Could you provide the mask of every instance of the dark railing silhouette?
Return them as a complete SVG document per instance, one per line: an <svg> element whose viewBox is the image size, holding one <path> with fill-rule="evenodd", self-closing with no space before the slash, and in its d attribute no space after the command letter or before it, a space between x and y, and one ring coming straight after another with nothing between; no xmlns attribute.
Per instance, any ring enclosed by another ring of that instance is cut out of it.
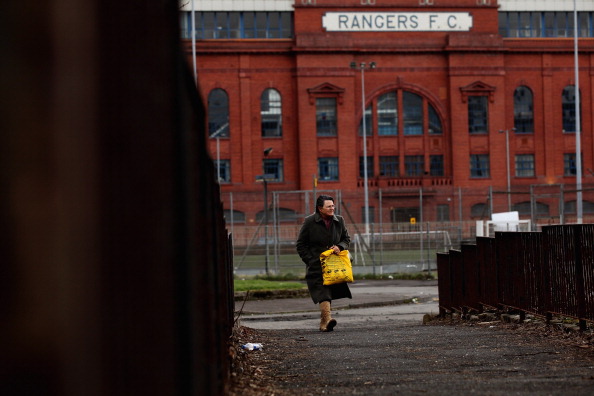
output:
<svg viewBox="0 0 594 396"><path fill-rule="evenodd" d="M472 310L481 311L488 307L499 309L516 309L523 315L530 313L550 320L554 315L569 317L579 320L581 328L585 328L587 322L594 322L594 224L581 225L563 225L543 227L542 232L496 232L494 238L477 237L475 244L463 244L460 249L437 254L439 301L441 314L457 311L464 314Z"/></svg>
<svg viewBox="0 0 594 396"><path fill-rule="evenodd" d="M89 0L68 3L50 0L29 7L19 2L1 2L3 35L10 38L10 45L0 45L1 110L0 145L0 263L1 372L0 395L218 396L227 395L231 376L229 342L234 323L232 257L214 165L208 153L205 110L191 69L190 53L179 48L179 2ZM50 14L60 23L44 23ZM84 19L92 20L92 24L79 24Z"/></svg>

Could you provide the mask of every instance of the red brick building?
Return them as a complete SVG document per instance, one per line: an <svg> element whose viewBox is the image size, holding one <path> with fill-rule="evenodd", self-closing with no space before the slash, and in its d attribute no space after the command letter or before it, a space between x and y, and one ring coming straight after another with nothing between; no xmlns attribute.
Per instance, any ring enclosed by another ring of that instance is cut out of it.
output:
<svg viewBox="0 0 594 396"><path fill-rule="evenodd" d="M262 215L262 185L257 178L266 174L268 191L305 191L314 189L340 191L355 221L364 221L364 152L368 154L367 173L370 221L381 221L403 221L418 215L420 192L426 221L480 218L485 212L517 210L525 216L535 209L555 218L560 212L575 213L575 196L562 191L576 190L576 124L580 120L583 188L594 182L594 100L594 5L579 3L579 117L576 113L573 11L544 0L536 10L528 1L463 0L302 0L266 3L260 10L247 7L249 1L235 1L230 9L215 9L217 2L201 0L193 13L186 4L181 27L186 38L191 30L191 16L195 14L196 40L185 39L189 60L195 54L198 88L208 106L211 153L218 164L225 207L234 211L236 221L248 223ZM543 186L556 186L559 200L548 201L545 192L535 198L530 191ZM304 215L304 203L287 200L282 205L285 214ZM584 190L584 215L594 211L594 196ZM226 198L231 191L236 198L231 202ZM362 101L366 107L364 125ZM363 126L368 139L363 142Z"/></svg>

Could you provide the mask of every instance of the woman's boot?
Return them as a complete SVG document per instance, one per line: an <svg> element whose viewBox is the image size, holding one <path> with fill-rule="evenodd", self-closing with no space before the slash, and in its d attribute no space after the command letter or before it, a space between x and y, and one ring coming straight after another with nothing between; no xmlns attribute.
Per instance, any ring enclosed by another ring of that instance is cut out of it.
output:
<svg viewBox="0 0 594 396"><path fill-rule="evenodd" d="M331 305L330 301L324 301L320 303L321 317L320 327L320 331L327 332L333 331L333 329L337 324L336 320L331 318Z"/></svg>

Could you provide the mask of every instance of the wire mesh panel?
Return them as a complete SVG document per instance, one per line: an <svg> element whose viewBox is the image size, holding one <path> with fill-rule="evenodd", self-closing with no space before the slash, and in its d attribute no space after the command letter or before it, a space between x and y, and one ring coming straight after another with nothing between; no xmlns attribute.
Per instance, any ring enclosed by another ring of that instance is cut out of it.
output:
<svg viewBox="0 0 594 396"><path fill-rule="evenodd" d="M435 267L436 253L460 248L463 243L475 244L475 238L493 235L488 225L492 214L507 210L507 191L499 188L467 188L413 189L405 190L398 188L382 190L380 197L374 196L370 203L369 224L364 224L360 192L328 190L273 191L271 186L266 200L269 205L268 215L264 217L264 191L226 193L222 195L226 208L227 227L233 236L235 276L269 275L304 276L304 267L296 253L295 242L304 217L314 212L316 197L322 193L334 196L338 214L344 216L351 236L355 270L359 273L388 274L431 272ZM573 193L567 188L557 186L514 186L512 193L512 209L520 213L520 231L538 230L562 219L574 220ZM489 286L498 279L494 277L480 281L482 300ZM511 293L526 286L501 284ZM436 199L449 205L433 205L430 199ZM594 214L587 213L585 220L594 220ZM488 262L497 256L483 256ZM594 200L594 190L588 192ZM491 297L489 305L496 303Z"/></svg>
<svg viewBox="0 0 594 396"><path fill-rule="evenodd" d="M576 190L574 185L549 185L513 186L509 196L507 189L502 187L456 188L446 185L433 185L429 188L395 186L380 188L371 195L369 205L369 220L378 232L398 232L411 230L409 220L415 219L419 228L421 223L432 222L431 230L447 230L454 246L458 246L462 240L471 240L477 235L482 236L487 234L477 233L477 221L490 221L494 213L517 211L522 222L529 222L531 229L537 231L544 226L576 222ZM326 190L322 189L287 191L281 191L279 185L270 182L267 196L263 185L254 191L229 191L230 185L221 184L225 192L220 196L224 203L228 227L234 235L236 246L246 245L241 234L233 231L234 226L258 227L264 218L265 199L268 204L268 225L301 224L304 217L314 211L316 197L322 193L333 196L337 207L335 212L348 218L348 223L359 224L364 222L362 191ZM584 200L589 204L585 206L583 222L594 222L594 185L583 185Z"/></svg>

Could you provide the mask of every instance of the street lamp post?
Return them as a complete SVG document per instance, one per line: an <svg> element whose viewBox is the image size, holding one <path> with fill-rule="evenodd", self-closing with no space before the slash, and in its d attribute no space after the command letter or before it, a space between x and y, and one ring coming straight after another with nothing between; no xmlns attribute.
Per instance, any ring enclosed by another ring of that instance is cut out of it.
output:
<svg viewBox="0 0 594 396"><path fill-rule="evenodd" d="M362 62L358 64L355 62L351 62L349 66L353 69L357 69L361 71L361 93L362 99L361 103L362 111L362 124L363 146L363 162L364 184L364 205L365 235L369 235L369 203L367 159L367 137L366 130L365 97L365 72L366 68L373 69L377 66L375 62L368 62L370 63Z"/></svg>
<svg viewBox="0 0 594 396"><path fill-rule="evenodd" d="M208 137L212 138L216 138L216 146L217 168L217 183L221 184L220 183L221 179L220 170L220 136L224 130L228 127L229 123L227 122L220 127Z"/></svg>
<svg viewBox="0 0 594 396"><path fill-rule="evenodd" d="M581 145L581 125L580 100L579 63L578 40L578 18L576 0L573 1L574 9L574 56L575 94L576 134L576 189L577 193L576 198L576 205L577 223L582 225L583 221L582 182Z"/></svg>
<svg viewBox="0 0 594 396"><path fill-rule="evenodd" d="M267 189L267 178L265 173L263 178L264 190L264 224L265 230L264 228L265 240L265 270L267 277L269 274L269 257L268 259L269 254L268 231L268 202L267 198L268 194Z"/></svg>
<svg viewBox="0 0 594 396"><path fill-rule="evenodd" d="M499 130L499 133L505 133L506 139L506 160L507 182L507 195L508 211L511 211L511 198L510 183L511 185L510 178L510 163L509 140L509 133L510 129L505 129L507 130ZM516 128L512 128L511 131L516 131Z"/></svg>
<svg viewBox="0 0 594 396"><path fill-rule="evenodd" d="M264 175L256 175L256 181L262 181L264 186L264 209L263 216L264 228L265 250L265 270L267 277L269 274L269 252L268 229L268 202L267 195L268 197L267 185L268 179L273 179L276 175L266 173L266 168L264 165ZM272 148L266 148L263 153L265 158L272 152Z"/></svg>
<svg viewBox="0 0 594 396"><path fill-rule="evenodd" d="M217 133L216 140L217 161L217 183L221 184L220 183L221 179L221 174L220 170L221 166L220 159L220 137Z"/></svg>
<svg viewBox="0 0 594 396"><path fill-rule="evenodd" d="M193 71L195 82L196 85L197 81L197 76L196 53L196 37L195 14L195 7L194 0L190 0L192 1L191 12L191 26L192 34L191 32L192 44L192 53Z"/></svg>

